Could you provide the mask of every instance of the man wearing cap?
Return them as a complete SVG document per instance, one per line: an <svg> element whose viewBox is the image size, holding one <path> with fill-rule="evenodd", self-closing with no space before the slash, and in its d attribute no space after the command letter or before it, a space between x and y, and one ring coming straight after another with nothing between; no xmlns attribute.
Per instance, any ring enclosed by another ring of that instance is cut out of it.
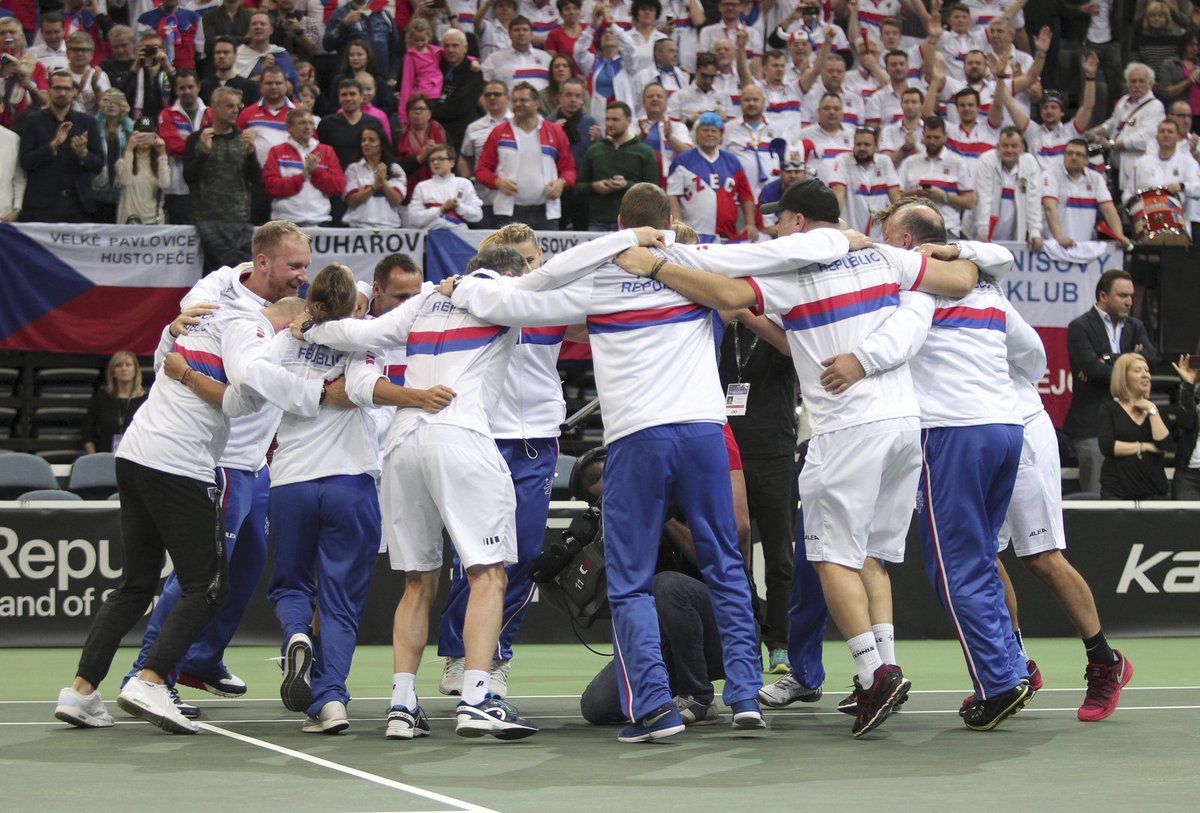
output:
<svg viewBox="0 0 1200 813"><path fill-rule="evenodd" d="M778 202L788 187L808 176L805 164L800 160L789 155L782 163L779 177L767 183L759 194L759 217L758 224L760 231L772 237L777 236L778 228L778 214L772 209L770 213L762 211L764 206Z"/></svg>
<svg viewBox="0 0 1200 813"><path fill-rule="evenodd" d="M740 162L733 154L719 148L725 123L718 113L707 112L701 114L695 126L696 147L681 154L672 163L667 181L667 192L670 197L672 216L675 220L690 225L700 234L703 243L721 240L758 240L758 231L755 219L755 198ZM744 229L738 230L739 207Z"/></svg>
<svg viewBox="0 0 1200 813"><path fill-rule="evenodd" d="M810 560L815 563L828 606L848 645L856 665L853 736L859 737L881 724L906 697L911 684L896 664L890 583L883 562L901 562L921 463L918 404L906 361L919 345L926 327L913 321L904 335L892 325L888 342L876 339L899 305L901 291L921 290L949 296L968 294L977 281L977 268L969 262L943 262L893 248L868 246L834 262L733 280L724 275L753 275L765 266L760 258L791 235L834 226L840 213L836 196L814 178L792 183L779 202L764 208L779 215L779 231L784 239L752 247L714 247L696 254L695 265L717 275L669 263L644 265L641 251L626 252L617 263L636 274L649 275L699 304L720 309L750 307L757 313L781 313L814 432L799 488L804 515L796 530ZM855 309L831 308L829 303L851 298L860 304Z"/></svg>
<svg viewBox="0 0 1200 813"><path fill-rule="evenodd" d="M855 133L852 153L842 154L834 161L830 176L829 186L837 198L842 218L854 229L878 240L883 236L880 225L874 218L874 214L899 199L899 178L892 161L876 152L876 130L860 127Z"/></svg>
<svg viewBox="0 0 1200 813"><path fill-rule="evenodd" d="M1061 165L1066 144L1070 139L1083 137L1091 118L1096 98L1096 78L1100 62L1094 53L1088 52L1082 59L1084 90L1080 106L1071 120L1065 122L1066 105L1060 92L1053 90L1044 91L1040 107L1041 123L1033 122L1009 94L1005 94L1004 104L1015 126L1021 131L1030 152L1038 161L1043 172Z"/></svg>

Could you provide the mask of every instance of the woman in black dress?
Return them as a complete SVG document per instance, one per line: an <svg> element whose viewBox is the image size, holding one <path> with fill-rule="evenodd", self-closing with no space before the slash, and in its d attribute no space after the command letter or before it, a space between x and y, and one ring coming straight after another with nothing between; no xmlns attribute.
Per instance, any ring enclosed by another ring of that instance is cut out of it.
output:
<svg viewBox="0 0 1200 813"><path fill-rule="evenodd" d="M1151 380L1148 364L1138 353L1125 353L1114 362L1110 390L1115 400L1101 405L1097 418L1097 436L1104 459L1101 471L1101 496L1106 500L1167 499L1168 485L1163 462L1164 453L1171 448L1168 429L1156 406L1149 399Z"/></svg>
<svg viewBox="0 0 1200 813"><path fill-rule="evenodd" d="M89 454L99 452L114 452L121 436L131 421L135 412L145 401L147 396L142 384L142 372L135 355L129 351L120 351L111 357L107 366L104 385L93 395L82 429L85 452Z"/></svg>

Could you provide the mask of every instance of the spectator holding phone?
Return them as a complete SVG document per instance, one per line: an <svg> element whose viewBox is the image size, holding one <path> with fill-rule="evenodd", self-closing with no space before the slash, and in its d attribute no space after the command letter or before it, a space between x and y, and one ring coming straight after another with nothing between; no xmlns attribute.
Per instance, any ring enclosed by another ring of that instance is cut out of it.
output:
<svg viewBox="0 0 1200 813"><path fill-rule="evenodd" d="M171 184L171 174L164 140L158 134L154 120L142 117L134 124L134 131L127 144L123 158L117 164L117 172L121 190L117 214L117 224L161 224L165 222L163 199L165 189Z"/></svg>

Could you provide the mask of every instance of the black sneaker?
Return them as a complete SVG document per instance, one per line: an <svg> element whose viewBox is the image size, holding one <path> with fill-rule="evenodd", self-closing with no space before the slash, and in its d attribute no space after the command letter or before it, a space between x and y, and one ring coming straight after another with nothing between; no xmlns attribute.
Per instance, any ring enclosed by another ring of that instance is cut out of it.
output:
<svg viewBox="0 0 1200 813"><path fill-rule="evenodd" d="M839 712L852 716L857 716L859 709L859 700L857 682L853 691L839 702L836 707ZM908 698L907 692L904 696L897 700L892 710L893 714L898 713L906 702Z"/></svg>
<svg viewBox="0 0 1200 813"><path fill-rule="evenodd" d="M911 681L907 680L898 666L891 664L883 664L874 671L872 686L868 689L861 689L856 678L856 693L858 700L858 713L852 728L853 735L857 738L876 728L886 720L896 705L904 699L911 686Z"/></svg>
<svg viewBox="0 0 1200 813"><path fill-rule="evenodd" d="M1022 679L1016 686L1009 690L982 701L976 700L969 704L962 716L967 727L973 730L986 731L994 728L1005 719L1013 715L1027 704L1031 694L1031 690L1027 679Z"/></svg>
<svg viewBox="0 0 1200 813"><path fill-rule="evenodd" d="M618 741L624 743L641 743L673 736L684 731L685 724L674 702L668 702L657 708L638 720L622 728L619 732Z"/></svg>
<svg viewBox="0 0 1200 813"><path fill-rule="evenodd" d="M534 723L521 717L517 708L507 701L494 697L489 693L481 703L473 705L460 700L456 707L456 732L458 736L473 738L489 735L501 740L513 740L522 739L536 734L539 729Z"/></svg>

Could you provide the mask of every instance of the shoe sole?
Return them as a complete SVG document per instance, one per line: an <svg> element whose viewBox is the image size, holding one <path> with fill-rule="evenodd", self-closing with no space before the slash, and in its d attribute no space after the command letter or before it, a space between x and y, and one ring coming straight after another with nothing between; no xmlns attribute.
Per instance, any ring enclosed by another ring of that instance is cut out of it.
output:
<svg viewBox="0 0 1200 813"><path fill-rule="evenodd" d="M82 712L78 709L68 706L57 706L54 715L59 720L79 728L100 728L111 727L115 726L115 721L98 718Z"/></svg>
<svg viewBox="0 0 1200 813"><path fill-rule="evenodd" d="M1133 664L1126 659L1127 668L1128 666L1124 679L1117 687L1117 695L1111 709L1101 716L1085 718L1082 716L1082 707L1077 714L1078 718L1081 722L1097 722L1106 719L1115 712L1119 703L1120 691L1131 681L1133 674Z"/></svg>
<svg viewBox="0 0 1200 813"><path fill-rule="evenodd" d="M1004 709L991 720L981 725L972 724L964 718L964 723L969 729L977 731L988 731L993 729L1006 719L1016 713L1028 703L1031 691L1027 683L1019 684L1023 690L1020 696L1016 698Z"/></svg>
<svg viewBox="0 0 1200 813"><path fill-rule="evenodd" d="M470 719L457 721L455 735L467 738L478 738L489 735L501 740L508 741L522 739L538 733L538 729L519 725L510 725L498 727L496 722L489 722L481 720Z"/></svg>
<svg viewBox="0 0 1200 813"><path fill-rule="evenodd" d="M339 720L328 723L312 725L306 724L302 725L302 733L314 733L330 735L334 735L339 734L349 728L349 724L348 720Z"/></svg>
<svg viewBox="0 0 1200 813"><path fill-rule="evenodd" d="M296 712L305 712L313 702L311 690L308 678L314 658L311 645L305 642L297 642L290 645L285 656L285 667L280 690L281 699L286 709Z"/></svg>
<svg viewBox="0 0 1200 813"><path fill-rule="evenodd" d="M662 739L681 733L685 730L686 726L682 724L646 732L635 736L624 736L618 735L618 741L624 743L639 743Z"/></svg>
<svg viewBox="0 0 1200 813"><path fill-rule="evenodd" d="M746 713L741 715L734 715L732 726L735 730L744 731L750 731L763 730L767 729L767 725L761 714Z"/></svg>
<svg viewBox="0 0 1200 813"><path fill-rule="evenodd" d="M894 708L906 700L908 692L911 687L911 682L906 678L901 678L897 684L872 717L860 730L852 731L854 738L859 738L880 726L891 714Z"/></svg>
<svg viewBox="0 0 1200 813"><path fill-rule="evenodd" d="M216 696L228 698L243 697L247 691L247 687L243 686L238 689L224 689L217 685L181 672L176 678L176 683L193 689L207 692Z"/></svg>
<svg viewBox="0 0 1200 813"><path fill-rule="evenodd" d="M200 729L189 724L181 723L173 718L166 715L161 715L123 696L118 696L117 703L120 708L131 715L146 721L171 734L197 734Z"/></svg>
<svg viewBox="0 0 1200 813"><path fill-rule="evenodd" d="M797 702L808 703L814 703L819 701L822 697L823 691L819 690L802 695L791 697L782 701L777 700L772 696L765 693L765 690L760 689L757 698L761 704L774 709L781 709L791 705Z"/></svg>
<svg viewBox="0 0 1200 813"><path fill-rule="evenodd" d="M385 739L392 740L410 740L420 737L429 736L430 732L424 730L411 728L393 732L389 729L385 734Z"/></svg>

